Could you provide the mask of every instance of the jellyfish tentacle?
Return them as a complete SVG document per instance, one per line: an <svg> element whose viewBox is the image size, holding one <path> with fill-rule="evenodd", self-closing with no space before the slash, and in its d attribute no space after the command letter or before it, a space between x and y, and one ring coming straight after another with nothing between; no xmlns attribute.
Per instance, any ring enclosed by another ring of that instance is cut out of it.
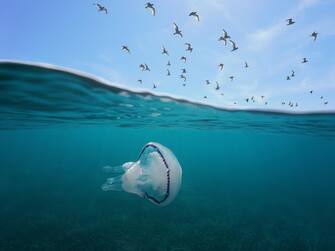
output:
<svg viewBox="0 0 335 251"><path fill-rule="evenodd" d="M107 191L113 190L114 191L122 191L124 190L122 186L122 175L119 176L111 178L108 178L106 182L101 186L102 190Z"/></svg>

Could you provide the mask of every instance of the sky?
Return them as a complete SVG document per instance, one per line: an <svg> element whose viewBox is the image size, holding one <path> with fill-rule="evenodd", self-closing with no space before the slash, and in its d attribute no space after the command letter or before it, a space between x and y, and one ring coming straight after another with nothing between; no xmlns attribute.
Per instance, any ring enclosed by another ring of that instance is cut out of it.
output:
<svg viewBox="0 0 335 251"><path fill-rule="evenodd" d="M35 0L11 0L2 2L0 12L0 60L14 60L47 63L75 69L95 75L116 84L132 88L141 88L159 93L164 93L227 108L253 108L301 111L335 110L335 0L285 0L281 1L257 0L186 0L152 1L158 15L152 16L150 11L144 8L147 1L135 0L105 0L97 1L108 9L108 15L97 11L93 1L81 0L59 0L55 1ZM225 46L217 40L223 33L221 29L225 29L240 48L232 53L230 45ZM176 22L183 33L183 38L174 36L173 22ZM187 70L187 81L185 86L179 76L183 67ZM150 68L151 72L142 72L138 66L145 62ZM200 16L200 22L188 15L192 11L196 11ZM171 76L166 76L167 60L171 61ZM290 27L286 25L286 18L293 18L296 23ZM130 55L121 50L121 45L127 45L131 51ZM315 43L310 35L314 31L320 33ZM161 50L163 44L169 52L170 56L162 55ZM194 49L192 53L185 51L188 41ZM295 70L295 77L287 81L286 76L291 74L291 70ZM221 89L216 92L215 87L216 80L220 83ZM180 60L180 56L186 56L188 60L185 64ZM288 107L289 102L298 103L298 107ZM305 56L310 61L306 64L300 63ZM221 63L225 64L222 72L217 65ZM245 102L253 96L256 102ZM204 85L207 79L211 81L212 85ZM142 86L137 82L138 78L143 80ZM248 62L249 68L244 68L244 62ZM157 89L152 89L153 83L157 85ZM234 82L228 78L233 75Z"/></svg>

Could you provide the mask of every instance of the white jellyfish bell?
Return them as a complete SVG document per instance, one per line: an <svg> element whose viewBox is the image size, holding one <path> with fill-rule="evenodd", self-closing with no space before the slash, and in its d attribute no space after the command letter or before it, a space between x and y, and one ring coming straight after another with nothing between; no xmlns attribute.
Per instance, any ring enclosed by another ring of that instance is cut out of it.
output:
<svg viewBox="0 0 335 251"><path fill-rule="evenodd" d="M137 161L124 163L122 166L112 167L104 167L105 170L112 173L113 177L107 179L107 182L101 187L105 191L113 190L116 191L123 191L136 194L141 197L146 199L155 204L161 206L165 206L171 203L175 198L179 192L182 180L182 170L180 165L173 153L169 149L158 143L150 142L144 146Z"/></svg>

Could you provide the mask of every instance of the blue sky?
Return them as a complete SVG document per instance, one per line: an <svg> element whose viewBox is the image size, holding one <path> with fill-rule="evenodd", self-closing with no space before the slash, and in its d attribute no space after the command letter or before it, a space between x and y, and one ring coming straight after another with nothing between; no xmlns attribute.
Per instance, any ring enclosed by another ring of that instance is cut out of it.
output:
<svg viewBox="0 0 335 251"><path fill-rule="evenodd" d="M106 6L109 11L108 15L96 11L93 1L79 0L59 0L55 1L35 0L13 0L3 2L0 11L0 59L6 59L48 63L76 69L96 75L117 84L129 87L140 87L137 79L143 79L142 88L152 90L152 83L159 83L155 92L170 94L225 107L282 109L293 110L335 110L335 0L314 0L278 1L256 0L251 1L233 0L186 0L152 1L157 9L157 16L153 17L149 11L144 8L146 1L132 0L102 0L98 2ZM240 47L236 52L230 52L231 46L225 46L217 41L224 27ZM172 35L174 21L178 24L184 35L182 39ZM180 77L181 68L187 68L187 86L183 87ZM213 84L217 80L221 86L220 92L214 89L214 84L207 86L203 83L208 78ZM147 62L152 72L141 72L138 65ZM299 107L290 108L281 105L281 101L298 103ZM200 16L200 23L187 15L192 11L197 11ZM190 42L194 49L192 54L185 51L185 42ZM293 69L297 76L288 82L285 78ZM171 77L166 76L167 60L171 61ZM309 35L314 31L319 32L319 37L315 43ZM123 44L128 45L131 51L129 55L120 50ZM297 22L291 26L286 26L286 20L290 16ZM166 47L170 53L169 57L161 54L162 44ZM245 99L255 95L256 103L246 103ZM186 65L179 60L182 55L189 59ZM309 60L308 64L300 64L303 56ZM225 66L222 73L217 66L222 62ZM243 67L246 60L250 66L247 70ZM228 78L232 75L236 77L232 83ZM204 95L208 96L207 100L202 99ZM324 101L330 102L326 107ZM265 95L265 101L260 98ZM313 95L308 92L314 90ZM324 100L319 98L324 95Z"/></svg>

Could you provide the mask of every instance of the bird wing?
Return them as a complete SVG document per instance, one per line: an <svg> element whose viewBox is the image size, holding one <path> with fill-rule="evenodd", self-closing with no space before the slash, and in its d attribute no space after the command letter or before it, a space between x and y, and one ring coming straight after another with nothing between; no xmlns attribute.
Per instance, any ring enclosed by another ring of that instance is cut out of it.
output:
<svg viewBox="0 0 335 251"><path fill-rule="evenodd" d="M233 45L231 46L236 47L236 45L234 41L230 40L228 41Z"/></svg>
<svg viewBox="0 0 335 251"><path fill-rule="evenodd" d="M154 7L150 7L151 11L152 11L152 15L155 16L156 15L156 11Z"/></svg>

